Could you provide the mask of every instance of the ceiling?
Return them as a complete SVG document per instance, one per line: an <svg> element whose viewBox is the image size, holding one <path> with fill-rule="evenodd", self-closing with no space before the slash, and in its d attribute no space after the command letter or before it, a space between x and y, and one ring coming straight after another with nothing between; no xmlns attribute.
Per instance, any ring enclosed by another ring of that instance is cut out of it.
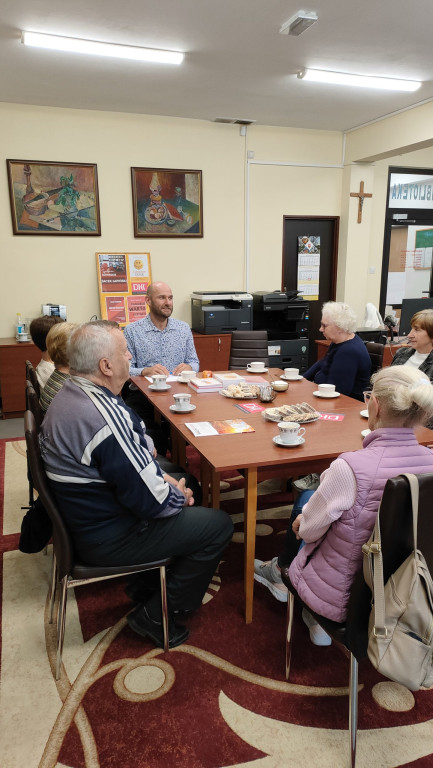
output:
<svg viewBox="0 0 433 768"><path fill-rule="evenodd" d="M27 104L172 116L213 121L216 117L249 119L265 125L344 131L433 98L433 60L431 42L433 19L433 0L313 0L306 6L299 0L99 0L61 0L2 0L0 11L0 101ZM186 61L179 67L129 62L27 48L20 43L22 30L46 32L103 41L184 51ZM422 87L414 93L390 92L308 83L298 79L295 73L303 67L422 80ZM281 25L301 9L316 12L320 20L299 37L278 34Z"/></svg>

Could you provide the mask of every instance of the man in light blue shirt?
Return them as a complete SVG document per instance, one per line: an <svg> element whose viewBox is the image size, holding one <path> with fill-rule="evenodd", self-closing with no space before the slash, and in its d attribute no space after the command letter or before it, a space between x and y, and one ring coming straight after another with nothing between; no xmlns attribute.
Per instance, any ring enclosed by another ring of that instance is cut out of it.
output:
<svg viewBox="0 0 433 768"><path fill-rule="evenodd" d="M150 311L147 317L134 322L125 328L125 338L131 356L130 369L130 376L151 376L155 374L178 375L184 370L199 371L199 363L190 327L185 322L171 318L173 307L173 296L171 288L163 282L155 282L148 286L146 300ZM165 456L168 444L166 425L162 424L162 428L155 423L152 405L138 389L132 385L124 400L143 419L147 431L154 441L159 454Z"/></svg>
<svg viewBox="0 0 433 768"><path fill-rule="evenodd" d="M185 322L171 318L173 307L173 295L170 287L162 282L156 282L149 285L146 299L150 312L147 317L134 322L125 328L125 336L128 348L132 356L130 368L130 375L150 376L154 374L171 374L178 375L184 370L199 371L199 364L190 327Z"/></svg>

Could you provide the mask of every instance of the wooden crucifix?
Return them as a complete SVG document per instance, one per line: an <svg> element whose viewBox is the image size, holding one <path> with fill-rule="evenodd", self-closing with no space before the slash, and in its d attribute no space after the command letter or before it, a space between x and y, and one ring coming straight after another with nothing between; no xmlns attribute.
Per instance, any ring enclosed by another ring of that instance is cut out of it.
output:
<svg viewBox="0 0 433 768"><path fill-rule="evenodd" d="M359 192L355 193L350 193L350 197L358 197L358 214L357 223L362 223L362 211L365 198L370 198L373 196L372 193L364 193L364 181L360 181L360 188Z"/></svg>

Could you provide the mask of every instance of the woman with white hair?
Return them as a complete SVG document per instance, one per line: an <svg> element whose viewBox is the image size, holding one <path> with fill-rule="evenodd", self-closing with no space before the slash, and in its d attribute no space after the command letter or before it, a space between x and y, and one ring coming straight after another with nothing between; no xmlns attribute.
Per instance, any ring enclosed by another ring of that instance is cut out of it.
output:
<svg viewBox="0 0 433 768"><path fill-rule="evenodd" d="M281 570L289 579L303 601L318 614L337 622L344 622L351 585L362 562L362 546L368 539L373 529L381 497L387 480L404 472L419 474L433 471L433 454L430 449L419 444L413 430L416 426L423 425L433 416L433 388L425 374L408 365L381 369L372 378L373 389L364 393L368 411L368 422L371 432L364 440L362 449L342 454L322 473L317 491L303 491L293 508L293 524L287 533L284 552L269 562L255 561L255 579L265 585L278 600L287 602L287 590L282 581ZM329 645L331 640L305 609L302 616L309 629L312 642L318 645ZM293 534L305 544L299 550Z"/></svg>
<svg viewBox="0 0 433 768"><path fill-rule="evenodd" d="M371 361L363 341L355 333L357 325L357 319L352 309L347 304L339 302L328 302L323 305L320 330L331 343L325 356L309 368L304 374L305 378L318 384L325 383L334 384L339 393L362 400L362 392L368 387L371 370Z"/></svg>

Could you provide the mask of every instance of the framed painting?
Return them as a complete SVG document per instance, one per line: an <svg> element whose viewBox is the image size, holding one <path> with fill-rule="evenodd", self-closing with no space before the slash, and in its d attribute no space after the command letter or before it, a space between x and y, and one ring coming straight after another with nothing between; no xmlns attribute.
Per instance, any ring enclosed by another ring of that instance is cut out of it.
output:
<svg viewBox="0 0 433 768"><path fill-rule="evenodd" d="M134 232L134 237L203 237L202 182L202 172L197 170L178 170L154 168L141 168L131 167L132 181Z"/></svg>
<svg viewBox="0 0 433 768"><path fill-rule="evenodd" d="M93 164L21 160L7 160L7 166L13 233L19 235L88 235L101 236L97 174L97 166Z"/></svg>

